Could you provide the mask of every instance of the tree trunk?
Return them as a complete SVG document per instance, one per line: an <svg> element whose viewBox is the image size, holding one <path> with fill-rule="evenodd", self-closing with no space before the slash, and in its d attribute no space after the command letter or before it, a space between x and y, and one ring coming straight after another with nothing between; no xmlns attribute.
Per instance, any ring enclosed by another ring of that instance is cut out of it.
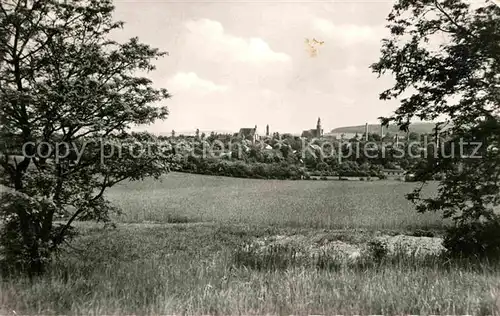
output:
<svg viewBox="0 0 500 316"><path fill-rule="evenodd" d="M24 246L26 249L29 257L26 264L23 268L27 270L28 276L32 278L43 273L45 269L44 262L45 254L42 253L43 249L40 249L40 245L49 241L50 235L50 231L46 231L51 229L51 225L44 227L40 227L36 219L32 217L29 211L24 209L18 211L20 229ZM24 189L22 178L26 171L31 161L31 158L25 157L16 167L14 179L15 190L22 192ZM47 216L51 214L44 214Z"/></svg>

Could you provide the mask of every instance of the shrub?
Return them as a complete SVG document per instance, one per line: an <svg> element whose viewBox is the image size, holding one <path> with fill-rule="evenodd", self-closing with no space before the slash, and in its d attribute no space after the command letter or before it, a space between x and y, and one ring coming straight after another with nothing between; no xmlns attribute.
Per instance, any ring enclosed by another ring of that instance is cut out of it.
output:
<svg viewBox="0 0 500 316"><path fill-rule="evenodd" d="M329 165L328 164L324 162L319 162L321 163L318 163L316 167L317 169L317 170L321 171L325 171L329 169Z"/></svg>
<svg viewBox="0 0 500 316"><path fill-rule="evenodd" d="M0 212L0 265L3 273L11 271L16 271L29 272L31 277L32 272L39 273L43 272L45 266L50 260L52 251L64 240L59 237L62 226L60 225L44 226L43 215L50 212L56 216L58 213L54 203L50 200L40 196L32 196L20 192L14 191L12 192L4 192L0 197L0 205L2 205ZM67 234L66 237L69 241L74 235L74 231L72 227L66 227ZM29 225L28 229L22 225ZM43 230L43 234L38 233Z"/></svg>
<svg viewBox="0 0 500 316"><path fill-rule="evenodd" d="M371 240L368 244L368 249L371 256L374 260L376 262L380 262L385 258L386 258L388 254L388 250L387 245L383 242L379 240L375 239L376 240Z"/></svg>
<svg viewBox="0 0 500 316"><path fill-rule="evenodd" d="M442 245L447 249L450 255L462 257L491 258L498 258L500 255L500 216L486 222L473 222L461 224L458 224L447 229L445 237Z"/></svg>
<svg viewBox="0 0 500 316"><path fill-rule="evenodd" d="M252 169L254 177L255 176L261 178L267 178L269 175L268 169L266 164L262 164L260 163L256 165Z"/></svg>

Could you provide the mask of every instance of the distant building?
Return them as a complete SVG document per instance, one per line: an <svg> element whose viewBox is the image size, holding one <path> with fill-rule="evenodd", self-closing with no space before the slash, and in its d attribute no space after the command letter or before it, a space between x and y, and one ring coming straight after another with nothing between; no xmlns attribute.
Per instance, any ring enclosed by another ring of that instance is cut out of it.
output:
<svg viewBox="0 0 500 316"><path fill-rule="evenodd" d="M308 138L318 138L323 136L323 130L321 126L321 120L322 119L318 118L316 129L304 130L301 135L301 137Z"/></svg>
<svg viewBox="0 0 500 316"><path fill-rule="evenodd" d="M384 169L382 170L385 175L389 177L400 177L405 175L406 173L406 171L402 169Z"/></svg>
<svg viewBox="0 0 500 316"><path fill-rule="evenodd" d="M252 141L252 143L255 143L258 139L257 129L257 125L253 128L241 128L238 134L239 137Z"/></svg>

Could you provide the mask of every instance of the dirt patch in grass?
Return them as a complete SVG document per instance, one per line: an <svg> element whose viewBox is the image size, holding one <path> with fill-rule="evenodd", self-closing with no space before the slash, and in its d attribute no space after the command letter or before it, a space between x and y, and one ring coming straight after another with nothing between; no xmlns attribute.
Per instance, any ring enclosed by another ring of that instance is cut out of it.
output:
<svg viewBox="0 0 500 316"><path fill-rule="evenodd" d="M445 252L441 238L419 237L400 235L391 236L387 235L381 235L361 238L345 238L341 235L325 233L305 235L300 234L284 235L274 235L255 238L234 252L236 264L261 269L279 269L302 265L321 267L364 264L384 260L404 259L417 260L441 257Z"/></svg>
<svg viewBox="0 0 500 316"><path fill-rule="evenodd" d="M389 254L394 254L402 252L408 255L423 256L438 256L444 253L445 249L442 243L442 238L432 237L420 237L401 235L397 235L395 236L380 236L375 238L375 240L381 243L387 250Z"/></svg>

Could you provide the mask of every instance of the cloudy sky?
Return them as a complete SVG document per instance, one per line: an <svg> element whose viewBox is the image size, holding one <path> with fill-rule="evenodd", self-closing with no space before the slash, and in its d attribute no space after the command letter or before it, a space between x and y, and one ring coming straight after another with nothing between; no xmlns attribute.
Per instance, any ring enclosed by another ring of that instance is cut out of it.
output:
<svg viewBox="0 0 500 316"><path fill-rule="evenodd" d="M378 60L381 40L386 34L385 19L393 4L388 1L267 1L187 1L158 0L154 1L134 1L116 0L116 18L127 23L118 38L123 40L136 35L143 41L170 54L157 62L157 71L149 75L157 86L167 88L174 96L165 102L171 112L168 119L148 127L152 133L189 132L198 128L202 131L236 131L241 127L258 127L261 133L269 123L271 132L296 132L315 127L317 118L321 117L325 132L340 126L376 123L379 116L389 114L397 107L397 103L378 101L378 94L393 83L390 78L377 79L367 66ZM319 49L317 57L311 57L306 48L305 37L325 42Z"/></svg>

